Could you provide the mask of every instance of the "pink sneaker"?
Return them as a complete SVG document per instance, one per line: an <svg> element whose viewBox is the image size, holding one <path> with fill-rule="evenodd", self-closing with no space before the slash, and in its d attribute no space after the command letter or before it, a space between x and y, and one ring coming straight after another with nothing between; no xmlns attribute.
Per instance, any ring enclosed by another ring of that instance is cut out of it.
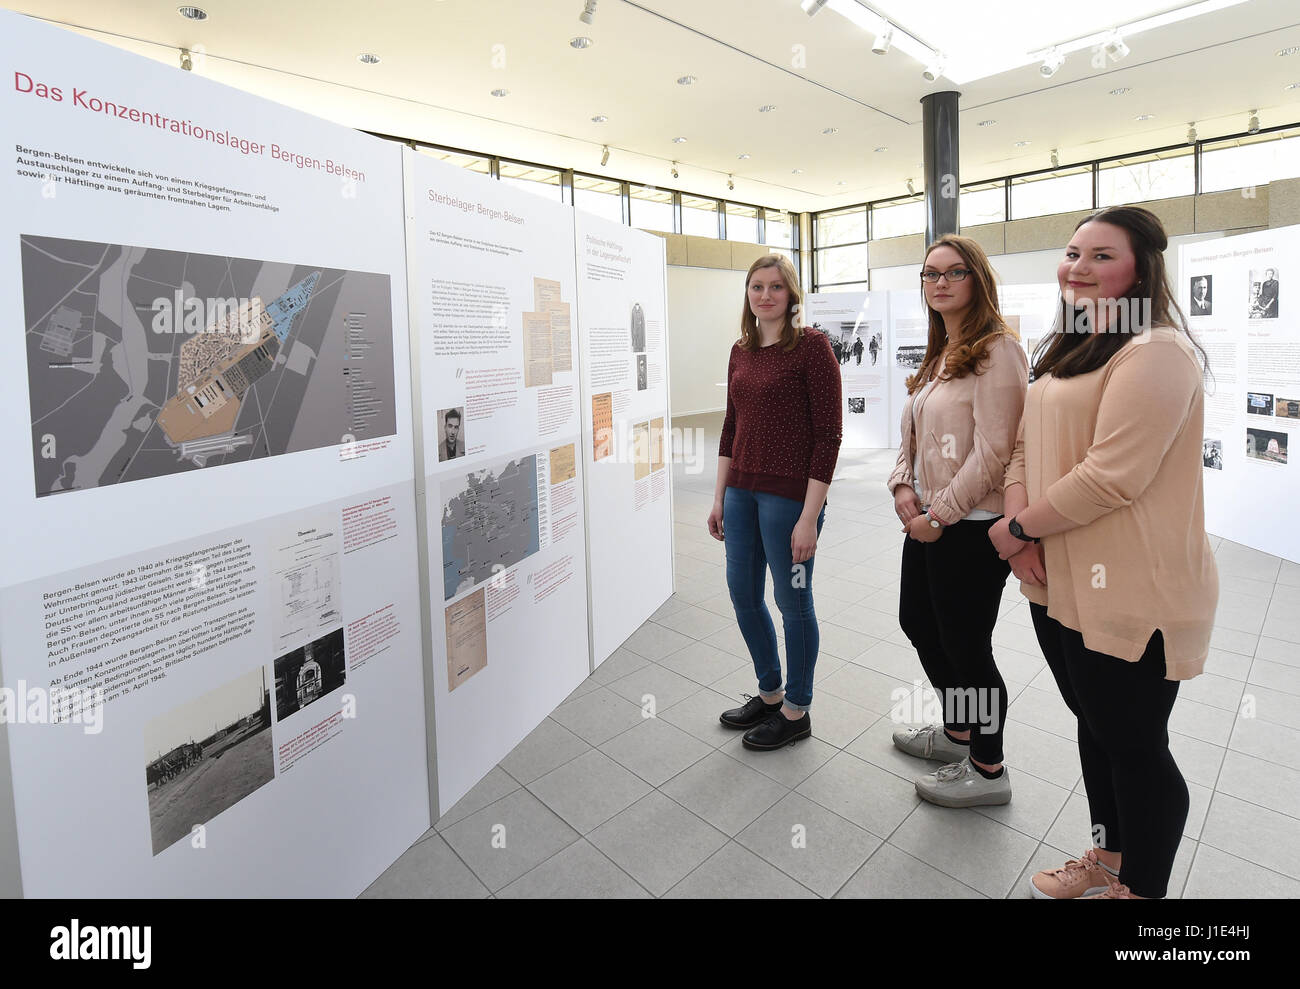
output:
<svg viewBox="0 0 1300 989"><path fill-rule="evenodd" d="M1140 897L1133 895L1127 886L1117 881L1113 881L1108 889L1100 893L1082 897L1082 898L1097 899L1107 898L1116 899L1140 899Z"/></svg>
<svg viewBox="0 0 1300 989"><path fill-rule="evenodd" d="M1077 898L1099 894L1106 895L1117 882L1116 878L1103 867L1097 857L1094 849L1089 849L1081 858L1068 860L1064 867L1036 872L1029 880L1033 897L1041 899L1060 899Z"/></svg>

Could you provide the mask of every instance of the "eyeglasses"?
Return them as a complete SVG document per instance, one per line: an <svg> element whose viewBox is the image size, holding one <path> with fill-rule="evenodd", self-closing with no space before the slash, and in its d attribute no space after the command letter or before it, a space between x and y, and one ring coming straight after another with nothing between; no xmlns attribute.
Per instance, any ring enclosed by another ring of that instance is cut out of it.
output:
<svg viewBox="0 0 1300 989"><path fill-rule="evenodd" d="M925 281L932 284L937 283L940 278L944 278L950 283L960 282L972 273L968 269L957 268L946 272L942 272L930 270L924 271L920 273L920 277Z"/></svg>

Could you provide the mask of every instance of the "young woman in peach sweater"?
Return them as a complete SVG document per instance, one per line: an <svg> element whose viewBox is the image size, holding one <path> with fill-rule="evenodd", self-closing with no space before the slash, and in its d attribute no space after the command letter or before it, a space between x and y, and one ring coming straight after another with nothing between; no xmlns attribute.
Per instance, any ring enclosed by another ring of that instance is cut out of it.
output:
<svg viewBox="0 0 1300 989"><path fill-rule="evenodd" d="M1169 288L1162 252L1169 242L1157 217L1138 206L1104 208L1078 226L1057 269L1063 303L1057 328L1040 343L1014 455L1005 478L1005 518L992 527L989 538L1022 582L1042 650L1066 703L1078 720L1078 745L1096 846L1064 866L1031 876L1031 893L1039 898L1143 898L1164 896L1188 811L1188 790L1168 747L1167 723L1181 682L1203 672L1218 596L1217 570L1204 528L1201 449L1203 432L1204 362Z"/></svg>
<svg viewBox="0 0 1300 989"><path fill-rule="evenodd" d="M1002 480L1014 446L1027 385L1027 361L1022 348L999 314L994 271L977 241L947 234L928 247L920 275L929 317L928 345L921 367L910 379L901 423L902 441L897 464L887 483L894 496L896 511L906 533L901 562L899 619L944 709L943 724L901 728L893 734L894 746L911 755L948 764L914 780L919 797L949 808L1006 803L1011 799L1011 779L1003 764L1003 731L1007 709L1006 687L994 661L991 638L1009 568L988 543L988 530L1002 514Z"/></svg>

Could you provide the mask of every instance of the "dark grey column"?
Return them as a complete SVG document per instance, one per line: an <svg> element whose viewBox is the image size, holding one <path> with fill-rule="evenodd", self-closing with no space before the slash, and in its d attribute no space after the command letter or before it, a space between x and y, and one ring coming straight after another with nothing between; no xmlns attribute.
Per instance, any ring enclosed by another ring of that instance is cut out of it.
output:
<svg viewBox="0 0 1300 989"><path fill-rule="evenodd" d="M954 90L928 94L921 99L923 110L923 146L926 217L926 247L944 233L957 233L960 185L959 168L959 137L958 104L960 94Z"/></svg>

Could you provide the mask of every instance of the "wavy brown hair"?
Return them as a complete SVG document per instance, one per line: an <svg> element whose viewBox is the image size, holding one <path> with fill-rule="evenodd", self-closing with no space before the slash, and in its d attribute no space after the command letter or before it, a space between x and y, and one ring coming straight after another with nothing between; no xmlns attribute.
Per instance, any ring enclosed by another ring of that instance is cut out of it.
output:
<svg viewBox="0 0 1300 989"><path fill-rule="evenodd" d="M1004 321L999 310L995 274L985 252L975 240L955 234L944 234L927 247L925 259L938 247L947 246L958 252L970 273L968 277L972 284L972 301L960 327L953 347L939 373L941 379L954 379L981 372L980 364L987 359L989 346L999 335L1006 334L1017 340L1019 336ZM926 303L929 325L926 353L918 370L905 381L908 392L912 394L925 384L938 361L948 338L943 316Z"/></svg>
<svg viewBox="0 0 1300 989"><path fill-rule="evenodd" d="M1103 332L1080 332L1080 310L1060 299L1052 333L1042 338L1033 355L1033 380L1049 373L1060 379L1088 373L1102 367L1135 335L1150 327L1166 326L1183 332L1197 351L1205 374L1209 370L1205 352L1189 331L1185 317L1170 286L1163 252L1168 248L1168 238L1158 216L1139 206L1114 206L1102 209L1080 221L1074 231L1091 222L1104 222L1124 229L1135 257L1135 280L1124 298L1103 301L1114 302L1119 318Z"/></svg>
<svg viewBox="0 0 1300 989"><path fill-rule="evenodd" d="M790 300L790 308L786 315L785 323L778 341L783 351L789 351L795 347L803 334L802 307L803 298L796 270L788 258L780 254L770 254L757 259L750 267L745 277L739 342L742 349L752 351L760 346L758 318L751 310L748 300L748 291L751 279L757 270L773 267L777 268L787 288Z"/></svg>

